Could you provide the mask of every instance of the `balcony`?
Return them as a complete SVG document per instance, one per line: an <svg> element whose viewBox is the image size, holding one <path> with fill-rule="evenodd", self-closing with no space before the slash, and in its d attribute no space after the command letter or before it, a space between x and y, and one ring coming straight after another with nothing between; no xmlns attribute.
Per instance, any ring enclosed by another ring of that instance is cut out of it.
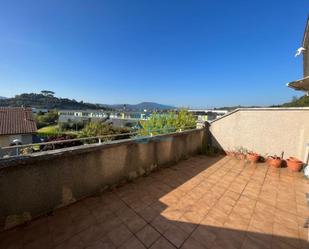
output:
<svg viewBox="0 0 309 249"><path fill-rule="evenodd" d="M291 173L286 168L274 169L262 164L251 164L228 157L221 157L211 158L203 156L196 156L168 168L163 168L145 177L95 196L89 197L33 221L26 225L4 232L0 236L0 248L127 248L225 248L307 248L307 242L308 229L303 226L308 215L305 194L309 189L308 181L304 179L301 173Z"/></svg>
<svg viewBox="0 0 309 249"><path fill-rule="evenodd" d="M257 151L275 153L282 150L289 155L306 156L304 144L309 141L308 113L309 109L280 110L280 116L277 110L246 110L233 113L211 124L209 128L199 129L139 139L129 139L103 144L87 145L35 154L26 157L5 159L0 162L0 226L2 230L0 234L0 248L47 248L51 249L68 248L164 248L248 249L261 248L284 248L299 249L308 247L308 211L306 195L309 191L309 183L300 172L291 172L286 168L275 169L263 163L251 164L246 161L224 156L210 157L198 154L205 143L225 149L238 146L240 142ZM272 123L267 119L272 116ZM260 134L259 138L251 136Z"/></svg>

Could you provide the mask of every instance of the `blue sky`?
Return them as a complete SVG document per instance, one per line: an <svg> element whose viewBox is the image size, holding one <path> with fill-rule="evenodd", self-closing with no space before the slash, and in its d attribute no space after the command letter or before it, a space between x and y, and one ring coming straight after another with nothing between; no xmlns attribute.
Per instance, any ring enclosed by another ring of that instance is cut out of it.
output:
<svg viewBox="0 0 309 249"><path fill-rule="evenodd" d="M306 19L309 12L309 0L233 0L200 0L155 0L111 0L85 1L69 0L15 1L1 1L0 16L0 95L9 97L24 92L38 92L43 89L54 90L57 96L97 103L137 103L143 101L152 101L179 106L206 107L233 105L265 105L276 104L288 101L294 96L300 94L284 86L288 82L302 77L302 57L294 58L295 51L301 45Z"/></svg>

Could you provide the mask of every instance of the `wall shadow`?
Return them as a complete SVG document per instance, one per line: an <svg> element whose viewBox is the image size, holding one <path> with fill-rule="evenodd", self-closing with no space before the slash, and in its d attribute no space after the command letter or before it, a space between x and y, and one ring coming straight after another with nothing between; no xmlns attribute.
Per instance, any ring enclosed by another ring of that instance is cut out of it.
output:
<svg viewBox="0 0 309 249"><path fill-rule="evenodd" d="M59 209L50 215L36 220L24 226L0 233L0 248L9 248L14 245L21 245L25 248L40 248L35 246L42 244L47 248L55 248L60 245L64 248L71 248L73 242L74 248L85 248L97 243L99 248L180 248L193 249L202 248L211 249L240 248L245 249L266 248L308 248L307 238L297 238L298 234L294 236L288 222L287 226L278 223L279 227L275 227L270 230L267 226L248 229L249 225L246 221L245 216L253 213L244 211L243 215L229 216L232 211L227 209L224 213L225 206L221 204L222 210L215 208L228 191L230 199L226 199L227 203L240 200L242 192L237 193L234 183L251 176L255 177L254 172L259 166L243 163L224 156L216 157L195 156L168 168L159 169L148 176L139 178L132 182L103 193L104 194L84 199L70 206ZM244 210L251 205L250 195L245 196L248 205L241 206ZM261 175L261 169L256 170ZM227 181L221 183L219 179ZM227 214L227 219L222 221Z"/></svg>

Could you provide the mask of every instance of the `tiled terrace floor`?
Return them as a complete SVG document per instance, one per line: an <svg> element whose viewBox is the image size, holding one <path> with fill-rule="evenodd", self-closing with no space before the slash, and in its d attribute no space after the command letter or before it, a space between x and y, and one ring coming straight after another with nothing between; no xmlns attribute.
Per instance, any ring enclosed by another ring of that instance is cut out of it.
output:
<svg viewBox="0 0 309 249"><path fill-rule="evenodd" d="M234 248L252 249L259 248L308 248L308 229L304 228L305 219L309 216L304 193L309 192L309 184L300 173L292 173L285 169L277 169L269 168L263 164L250 164L227 157L209 158L200 156L191 158L178 164L173 167L160 170L114 190L95 197L88 198L73 205L56 211L53 215L41 218L25 226L0 234L0 248L58 248L89 248L93 249L114 248L132 249L147 248L157 249L174 248L184 248L188 249L207 248L219 249Z"/></svg>

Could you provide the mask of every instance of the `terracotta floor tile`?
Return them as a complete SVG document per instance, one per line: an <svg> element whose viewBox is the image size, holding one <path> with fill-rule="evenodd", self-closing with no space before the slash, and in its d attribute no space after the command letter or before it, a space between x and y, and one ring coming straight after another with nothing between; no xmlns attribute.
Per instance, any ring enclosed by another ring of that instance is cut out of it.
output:
<svg viewBox="0 0 309 249"><path fill-rule="evenodd" d="M119 217L122 222L126 222L131 219L135 216L136 216L136 214L131 208L127 207L128 208L123 209L118 212L116 212L117 217Z"/></svg>
<svg viewBox="0 0 309 249"><path fill-rule="evenodd" d="M197 209L191 209L193 210L188 210L184 212L180 219L181 220L183 221L184 220L191 223L195 224L199 224L203 219L205 216L205 214L199 210Z"/></svg>
<svg viewBox="0 0 309 249"><path fill-rule="evenodd" d="M96 220L101 221L99 220L104 220L108 218L113 215L112 211L111 210L100 207L96 207L96 208L92 210L92 213Z"/></svg>
<svg viewBox="0 0 309 249"><path fill-rule="evenodd" d="M221 229L218 233L216 238L214 242L214 246L215 246L228 249L236 249L241 248L242 245L245 239L245 233L244 231L240 231L227 229Z"/></svg>
<svg viewBox="0 0 309 249"><path fill-rule="evenodd" d="M277 223L282 224L282 225L295 230L299 227L298 226L297 216L287 212L283 211L279 209L276 209L275 213L275 217L274 221Z"/></svg>
<svg viewBox="0 0 309 249"><path fill-rule="evenodd" d="M87 249L116 249L116 247L112 242L108 241L97 241L92 244L84 248Z"/></svg>
<svg viewBox="0 0 309 249"><path fill-rule="evenodd" d="M271 249L272 238L272 234L258 233L248 232L246 235L249 240L250 238L250 241L251 242L263 248Z"/></svg>
<svg viewBox="0 0 309 249"><path fill-rule="evenodd" d="M1 249L3 248L7 249L12 248L17 249L22 248L23 244L23 240L24 230L19 228L17 228L15 229L6 231L2 233L0 233L0 247Z"/></svg>
<svg viewBox="0 0 309 249"><path fill-rule="evenodd" d="M139 212L139 214L143 217L145 221L149 223L161 213L159 212L155 209L150 206L147 207Z"/></svg>
<svg viewBox="0 0 309 249"><path fill-rule="evenodd" d="M120 249L145 249L146 247L134 236L131 237L131 238L120 247Z"/></svg>
<svg viewBox="0 0 309 249"><path fill-rule="evenodd" d="M305 217L309 217L309 207L307 205L303 205L299 204L301 205L297 205L297 215L300 216Z"/></svg>
<svg viewBox="0 0 309 249"><path fill-rule="evenodd" d="M192 238L204 246L204 247L209 248L213 245L219 231L219 228L210 227L204 226L198 226L198 228L194 230L194 231L191 236Z"/></svg>
<svg viewBox="0 0 309 249"><path fill-rule="evenodd" d="M56 247L54 248L57 249L83 249L85 246L80 237L81 236L75 235L74 236L62 243Z"/></svg>
<svg viewBox="0 0 309 249"><path fill-rule="evenodd" d="M154 249L175 249L174 245L172 244L167 240L163 237L162 236L149 248Z"/></svg>
<svg viewBox="0 0 309 249"><path fill-rule="evenodd" d="M43 248L50 249L54 247L54 245L53 240L51 234L47 234L41 237L36 237L36 239L30 242L26 243L25 243L23 248L28 249L39 249Z"/></svg>
<svg viewBox="0 0 309 249"><path fill-rule="evenodd" d="M242 231L246 231L248 226L249 226L250 220L238 215L233 214L229 216L227 220L224 224L224 226L225 228L234 229Z"/></svg>
<svg viewBox="0 0 309 249"><path fill-rule="evenodd" d="M213 223L211 222L215 221L215 223L219 225L223 225L226 221L228 218L228 214L214 208L209 211L209 212L206 216L201 223L201 224L208 225L206 224L212 225ZM209 222L211 223L208 223Z"/></svg>
<svg viewBox="0 0 309 249"><path fill-rule="evenodd" d="M297 239L293 240L293 239L291 239L291 243L286 243L279 238L280 237L275 236L274 238L273 236L272 243L272 248L279 249L293 249L297 248L297 247L290 245L293 244L293 241L296 242L297 242ZM307 246L303 249L307 249L308 248L308 244Z"/></svg>
<svg viewBox="0 0 309 249"><path fill-rule="evenodd" d="M50 232L48 223L47 218L43 220L45 221L43 222L37 223L35 222L24 227L23 229L24 233L23 238L23 243L28 243L32 242L38 238L40 237L44 237L48 236Z"/></svg>
<svg viewBox="0 0 309 249"><path fill-rule="evenodd" d="M125 242L133 235L130 231L126 226L123 224L109 232L107 236L110 238L110 239L117 247L121 245Z"/></svg>
<svg viewBox="0 0 309 249"><path fill-rule="evenodd" d="M136 235L141 242L147 247L149 247L161 236L152 226L148 225L147 224L144 228L137 233L136 234Z"/></svg>
<svg viewBox="0 0 309 249"><path fill-rule="evenodd" d="M103 227L102 229L102 225L98 224L96 224L89 227L83 231L81 231L78 235L83 243L85 245L89 245L95 242L96 241L100 240L106 236L107 230Z"/></svg>
<svg viewBox="0 0 309 249"><path fill-rule="evenodd" d="M162 212L161 215L162 216L169 220L176 220L176 221L183 215L184 211L184 210L177 208L168 208Z"/></svg>
<svg viewBox="0 0 309 249"><path fill-rule="evenodd" d="M298 237L298 228L297 230L288 228L288 227L281 225L283 224L274 223L273 231L273 235L277 237L278 237L278 239L286 243L286 244L290 244L292 246L298 247L298 245L299 241L297 241ZM296 239L293 239L294 238Z"/></svg>
<svg viewBox="0 0 309 249"><path fill-rule="evenodd" d="M151 226L152 226L158 231L162 234L168 229L171 224L171 222L164 217L160 215L158 216L151 222Z"/></svg>
<svg viewBox="0 0 309 249"><path fill-rule="evenodd" d="M273 222L271 221L264 220L260 220L257 216L253 216L253 219L252 217L249 227L249 231L251 227L252 229L252 231L256 231L261 232L267 234L272 234L273 228Z"/></svg>
<svg viewBox="0 0 309 249"><path fill-rule="evenodd" d="M214 210L215 209L222 212L226 214L229 214L232 210L233 209L233 205L232 205L229 203L224 201L220 201L214 206Z"/></svg>
<svg viewBox="0 0 309 249"><path fill-rule="evenodd" d="M189 237L188 233L181 229L177 226L173 225L171 225L168 230L164 233L164 237L168 240L175 246L178 248L182 245L185 240Z"/></svg>
<svg viewBox="0 0 309 249"><path fill-rule="evenodd" d="M265 247L265 245L259 243L259 241L255 241L250 239L251 238L246 238L241 248L242 249L270 249L270 247Z"/></svg>
<svg viewBox="0 0 309 249"><path fill-rule="evenodd" d="M181 248L182 249L207 249L204 245L197 241L192 237L189 237L185 242Z"/></svg>
<svg viewBox="0 0 309 249"><path fill-rule="evenodd" d="M232 191L231 190L227 190L224 195L225 196L230 198L236 202L239 198L240 196L240 194Z"/></svg>
<svg viewBox="0 0 309 249"><path fill-rule="evenodd" d="M172 167L159 169L148 176L139 178L133 182L96 196L85 199L69 206L55 210L52 215L38 219L23 227L0 233L0 248L52 248L123 248L174 248L178 247L194 249L203 248L209 249L264 248L268 249L293 248L305 248L308 244L308 229L304 227L304 223L309 214L305 194L309 189L309 181L304 179L301 174L290 172L286 169L273 169L263 164L251 164L228 157L212 158L197 156L181 162Z"/></svg>
<svg viewBox="0 0 309 249"><path fill-rule="evenodd" d="M199 225L196 223L192 223L191 221L187 220L187 218L183 216L184 217L182 217L176 222L172 224L175 225L182 230L187 233L189 234Z"/></svg>
<svg viewBox="0 0 309 249"><path fill-rule="evenodd" d="M76 234L76 232L75 227L71 224L63 227L57 227L59 228L55 230L51 233L52 235L53 241L55 245L57 245L69 239L74 235Z"/></svg>
<svg viewBox="0 0 309 249"><path fill-rule="evenodd" d="M142 229L147 223L142 218L137 215L135 215L135 216L131 218L125 222L124 222L129 229L132 233L135 233Z"/></svg>
<svg viewBox="0 0 309 249"><path fill-rule="evenodd" d="M73 220L73 225L75 228L76 232L79 232L84 230L92 225L94 225L96 222L96 220L94 216L90 214L85 216L80 217L76 217L74 221Z"/></svg>

